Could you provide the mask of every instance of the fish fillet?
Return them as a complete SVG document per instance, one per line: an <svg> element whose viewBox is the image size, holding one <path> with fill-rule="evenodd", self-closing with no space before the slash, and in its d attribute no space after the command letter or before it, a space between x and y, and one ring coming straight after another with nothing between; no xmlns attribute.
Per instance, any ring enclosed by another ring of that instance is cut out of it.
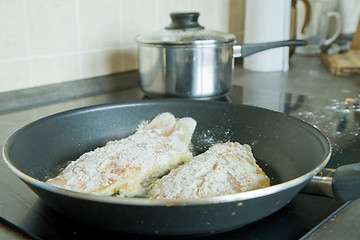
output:
<svg viewBox="0 0 360 240"><path fill-rule="evenodd" d="M246 145L242 145L236 142L230 142L226 143L221 143L213 145L209 150L197 156L192 158L183 165L173 170L167 175L155 182L150 192L150 199L191 199L202 198L225 195L263 188L270 185L270 180L263 171L257 164L255 159L252 154L250 146Z"/></svg>
<svg viewBox="0 0 360 240"><path fill-rule="evenodd" d="M192 157L192 153L189 150L189 145L197 122L191 118L182 118L177 120L171 113L162 113L156 117L149 123L140 125L135 133L126 138L109 142L104 146L84 154L70 164L57 176L47 181L49 184L70 190L101 195L110 195L117 194L128 197L143 195L149 190L143 183L146 179L163 174L180 163L185 161Z"/></svg>

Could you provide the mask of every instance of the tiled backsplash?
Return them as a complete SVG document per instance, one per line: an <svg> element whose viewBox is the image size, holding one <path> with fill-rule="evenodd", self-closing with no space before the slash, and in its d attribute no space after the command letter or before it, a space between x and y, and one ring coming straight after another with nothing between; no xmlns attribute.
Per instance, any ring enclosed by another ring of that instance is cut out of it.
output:
<svg viewBox="0 0 360 240"><path fill-rule="evenodd" d="M236 35L238 39L242 39L242 25L241 12L244 7L245 0L111 0L0 0L0 92L8 91L105 75L113 73L137 69L137 46L135 40L136 35L164 27L170 23L169 13L173 11L200 11L200 23L208 28L232 33Z"/></svg>

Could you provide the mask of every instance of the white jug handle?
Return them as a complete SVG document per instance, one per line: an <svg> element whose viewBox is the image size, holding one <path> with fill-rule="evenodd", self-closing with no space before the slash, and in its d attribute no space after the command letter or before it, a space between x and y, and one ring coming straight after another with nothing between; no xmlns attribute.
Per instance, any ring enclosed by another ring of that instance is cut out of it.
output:
<svg viewBox="0 0 360 240"><path fill-rule="evenodd" d="M324 41L323 45L326 46L327 46L334 42L340 34L341 32L341 21L340 14L332 11L327 13L328 18L328 22L331 17L334 17L336 21L336 29L333 35L329 38Z"/></svg>

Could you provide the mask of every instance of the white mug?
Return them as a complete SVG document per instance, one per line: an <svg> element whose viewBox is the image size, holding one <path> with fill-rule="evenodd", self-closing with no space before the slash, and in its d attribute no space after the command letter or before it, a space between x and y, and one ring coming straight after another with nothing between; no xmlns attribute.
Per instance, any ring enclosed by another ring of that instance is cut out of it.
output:
<svg viewBox="0 0 360 240"><path fill-rule="evenodd" d="M357 28L358 20L360 17L360 1L358 0L341 0L343 1L339 1L339 6L340 14L342 18L342 26L341 33L345 35L355 33Z"/></svg>
<svg viewBox="0 0 360 240"><path fill-rule="evenodd" d="M321 46L327 46L334 42L341 32L341 21L340 14L334 11L330 11L330 0L309 0L310 4L310 19L308 27L304 33L301 32L301 29L297 29L296 38L299 39L303 39L307 41L307 45L303 47L296 47L295 52L299 54L306 55L310 55L319 54L321 51ZM335 25L331 35L332 36L328 36L329 32L329 23L331 18L334 18ZM302 27L304 19L297 19L297 23ZM300 13L298 17L301 17Z"/></svg>

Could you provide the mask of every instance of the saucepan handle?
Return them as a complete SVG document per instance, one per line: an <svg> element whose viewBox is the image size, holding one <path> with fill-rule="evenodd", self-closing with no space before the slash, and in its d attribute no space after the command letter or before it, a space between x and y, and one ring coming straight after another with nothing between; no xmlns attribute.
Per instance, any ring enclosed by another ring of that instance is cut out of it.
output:
<svg viewBox="0 0 360 240"><path fill-rule="evenodd" d="M360 198L360 163L356 163L338 167L337 169L324 169L321 174L314 177L305 187L301 192L316 194L324 195L335 198L340 201L351 201Z"/></svg>
<svg viewBox="0 0 360 240"><path fill-rule="evenodd" d="M234 58L245 57L258 52L269 49L287 46L303 46L307 44L308 43L304 40L288 40L284 41L280 41L263 43L246 44L240 45L234 45L233 48L233 56Z"/></svg>

